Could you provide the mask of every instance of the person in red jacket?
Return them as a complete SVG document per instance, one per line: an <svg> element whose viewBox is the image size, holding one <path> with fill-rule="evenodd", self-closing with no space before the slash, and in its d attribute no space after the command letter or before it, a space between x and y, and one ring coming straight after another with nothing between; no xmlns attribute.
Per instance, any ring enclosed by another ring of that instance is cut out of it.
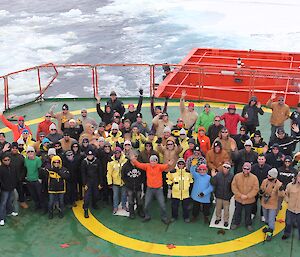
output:
<svg viewBox="0 0 300 257"><path fill-rule="evenodd" d="M147 179L147 189L145 197L145 205L144 207L145 217L143 221L146 222L150 220L151 218L149 211L150 204L154 196L156 198L159 204L161 211L161 219L164 224L169 224L169 219L167 218L166 207L162 185L163 187L162 172L167 171L173 165L173 161L171 160L166 164L158 164L158 158L155 154L150 157L150 163L141 163L137 161L135 156L132 153L130 156L131 163L135 166L140 169L145 170Z"/></svg>
<svg viewBox="0 0 300 257"><path fill-rule="evenodd" d="M225 121L225 126L228 130L230 135L236 135L237 133L237 126L239 122L246 122L248 117L248 116L247 112L243 117L236 113L236 108L234 104L229 104L228 108L228 112L223 114L220 118Z"/></svg>
<svg viewBox="0 0 300 257"><path fill-rule="evenodd" d="M14 124L7 120L5 116L4 117L2 110L0 113L0 117L3 123L6 127L10 128L13 134L13 141L17 141L20 137L24 129L27 129L32 136L32 133L29 127L30 126L25 125L25 120L23 116L19 116L18 120L18 124Z"/></svg>
<svg viewBox="0 0 300 257"><path fill-rule="evenodd" d="M45 120L41 122L38 124L36 138L40 138L39 137L40 132L46 133L44 134L47 135L50 133L49 126L54 123L51 121L51 117L52 117L50 113L46 113L45 116Z"/></svg>

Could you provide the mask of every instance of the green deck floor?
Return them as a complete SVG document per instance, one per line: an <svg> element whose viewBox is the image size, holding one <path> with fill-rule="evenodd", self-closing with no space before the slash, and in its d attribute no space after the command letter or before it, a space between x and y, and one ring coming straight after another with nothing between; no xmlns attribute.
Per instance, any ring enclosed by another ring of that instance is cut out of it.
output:
<svg viewBox="0 0 300 257"><path fill-rule="evenodd" d="M93 256L97 257L138 256L155 256L155 255L135 251L111 244L95 236L79 223L70 209L66 210L66 215L62 220L56 217L52 220L48 220L47 215L42 215L34 212L30 209L26 210L21 209L19 217L9 217L5 226L0 228L0 254L4 257L34 257ZM142 223L139 218L132 220L124 217L112 216L111 207L100 203L100 210L92 211L93 215L105 225L110 228L124 235L145 241L165 244L200 245L216 243L240 237L247 234L246 228L242 227L235 231L226 231L225 235L217 235L218 229L209 228L201 219L196 223L186 224L181 220L166 226L160 222L156 202L153 202L153 219L148 223ZM292 238L285 241L281 240L282 232L269 243L265 242L240 251L219 255L229 257L233 256L248 257L252 256L263 257L298 257L300 250L300 241L295 230ZM26 115L26 120L42 117L56 101L46 101L41 103L31 104L11 110L6 114ZM95 107L95 100L82 100L78 101L66 100L72 110L79 110L83 107L90 108ZM270 114L266 113L260 120L262 133L265 138L269 137L270 129L269 120ZM172 121L176 121L179 111L178 107L169 107L168 111ZM144 107L142 111L147 122L151 122L149 108ZM220 107L212 109L217 114L224 114L227 103ZM255 229L261 228L262 224L257 217L254 223ZM90 112L90 116L100 120L96 112ZM58 101L56 112L60 110L63 101ZM63 249L60 245L65 243L70 244L68 248ZM137 100L124 100L124 103L137 102ZM35 125L30 125L35 134L36 129ZM7 138L11 140L11 133L7 133ZM171 208L168 203L169 213ZM150 103L147 99L144 103ZM195 109L200 111L199 106Z"/></svg>

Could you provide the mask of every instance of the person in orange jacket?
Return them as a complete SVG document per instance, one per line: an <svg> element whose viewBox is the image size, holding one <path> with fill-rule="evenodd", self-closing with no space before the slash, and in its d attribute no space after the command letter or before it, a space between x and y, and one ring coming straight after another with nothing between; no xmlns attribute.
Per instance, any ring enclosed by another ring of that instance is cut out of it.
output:
<svg viewBox="0 0 300 257"><path fill-rule="evenodd" d="M18 120L18 124L14 124L7 120L8 119L4 116L2 110L0 113L0 117L2 121L5 126L12 130L13 136L13 141L17 141L20 137L21 136L24 129L27 129L32 136L32 133L29 127L30 126L25 125L25 120L23 116L19 116Z"/></svg>
<svg viewBox="0 0 300 257"><path fill-rule="evenodd" d="M203 127L199 127L198 129L198 133L197 137L200 147L201 151L206 155L206 154L211 148L211 143L209 137L208 137L205 135L206 131L207 130Z"/></svg>

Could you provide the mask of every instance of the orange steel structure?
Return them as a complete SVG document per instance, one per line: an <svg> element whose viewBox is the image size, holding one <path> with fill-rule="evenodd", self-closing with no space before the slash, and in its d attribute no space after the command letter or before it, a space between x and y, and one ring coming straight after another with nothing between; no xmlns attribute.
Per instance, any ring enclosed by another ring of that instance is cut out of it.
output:
<svg viewBox="0 0 300 257"><path fill-rule="evenodd" d="M300 53L250 51L242 51L199 48L195 48L178 64L167 64L163 63L157 64L88 64L59 64L49 63L9 73L0 77L3 79L4 105L5 109L10 109L10 91L9 80L13 75L25 73L31 71L36 71L37 81L37 85L31 85L37 87L38 96L35 100L42 98L48 87L52 85L59 75L58 68L72 69L81 68L90 70L91 74L91 86L93 89L93 96L96 96L101 88L99 81L101 76L100 67L143 67L149 70L149 87L151 96L162 97L179 98L183 89L187 92L187 99L191 100L225 102L247 103L251 95L256 95L261 103L265 104L273 92L279 93L285 97L286 103L293 107L297 105L300 100ZM173 68L173 70L160 85L156 84L156 70L167 65ZM53 73L46 85L42 85L41 78L41 71L44 69L50 69Z"/></svg>
<svg viewBox="0 0 300 257"><path fill-rule="evenodd" d="M214 49L206 48L195 48L182 60L158 87L155 93L155 97L165 97L176 98L180 97L182 90L186 90L188 99L195 100L220 101L225 102L247 103L249 99L252 95L256 95L261 103L265 104L273 92L277 93L284 96L288 105L295 107L300 101L300 53L277 52L255 51L251 50L247 51Z"/></svg>

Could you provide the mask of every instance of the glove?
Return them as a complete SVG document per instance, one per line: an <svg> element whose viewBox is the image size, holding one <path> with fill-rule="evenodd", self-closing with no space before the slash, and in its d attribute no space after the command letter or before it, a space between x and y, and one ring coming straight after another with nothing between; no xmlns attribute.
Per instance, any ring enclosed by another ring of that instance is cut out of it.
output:
<svg viewBox="0 0 300 257"><path fill-rule="evenodd" d="M175 141L176 145L179 146L180 145L179 138L176 138Z"/></svg>
<svg viewBox="0 0 300 257"><path fill-rule="evenodd" d="M204 197L204 193L202 191L199 195L199 197Z"/></svg>
<svg viewBox="0 0 300 257"><path fill-rule="evenodd" d="M279 187L279 191L284 191L285 190L284 185L281 185L280 189Z"/></svg>
<svg viewBox="0 0 300 257"><path fill-rule="evenodd" d="M157 144L161 144L162 142L162 138L160 136L156 141Z"/></svg>
<svg viewBox="0 0 300 257"><path fill-rule="evenodd" d="M139 90L139 93L142 97L143 93L143 89L141 87Z"/></svg>
<svg viewBox="0 0 300 257"><path fill-rule="evenodd" d="M99 183L98 188L100 191L102 188L102 187Z"/></svg>
<svg viewBox="0 0 300 257"><path fill-rule="evenodd" d="M88 190L88 186L86 184L84 187L85 192L86 191Z"/></svg>

